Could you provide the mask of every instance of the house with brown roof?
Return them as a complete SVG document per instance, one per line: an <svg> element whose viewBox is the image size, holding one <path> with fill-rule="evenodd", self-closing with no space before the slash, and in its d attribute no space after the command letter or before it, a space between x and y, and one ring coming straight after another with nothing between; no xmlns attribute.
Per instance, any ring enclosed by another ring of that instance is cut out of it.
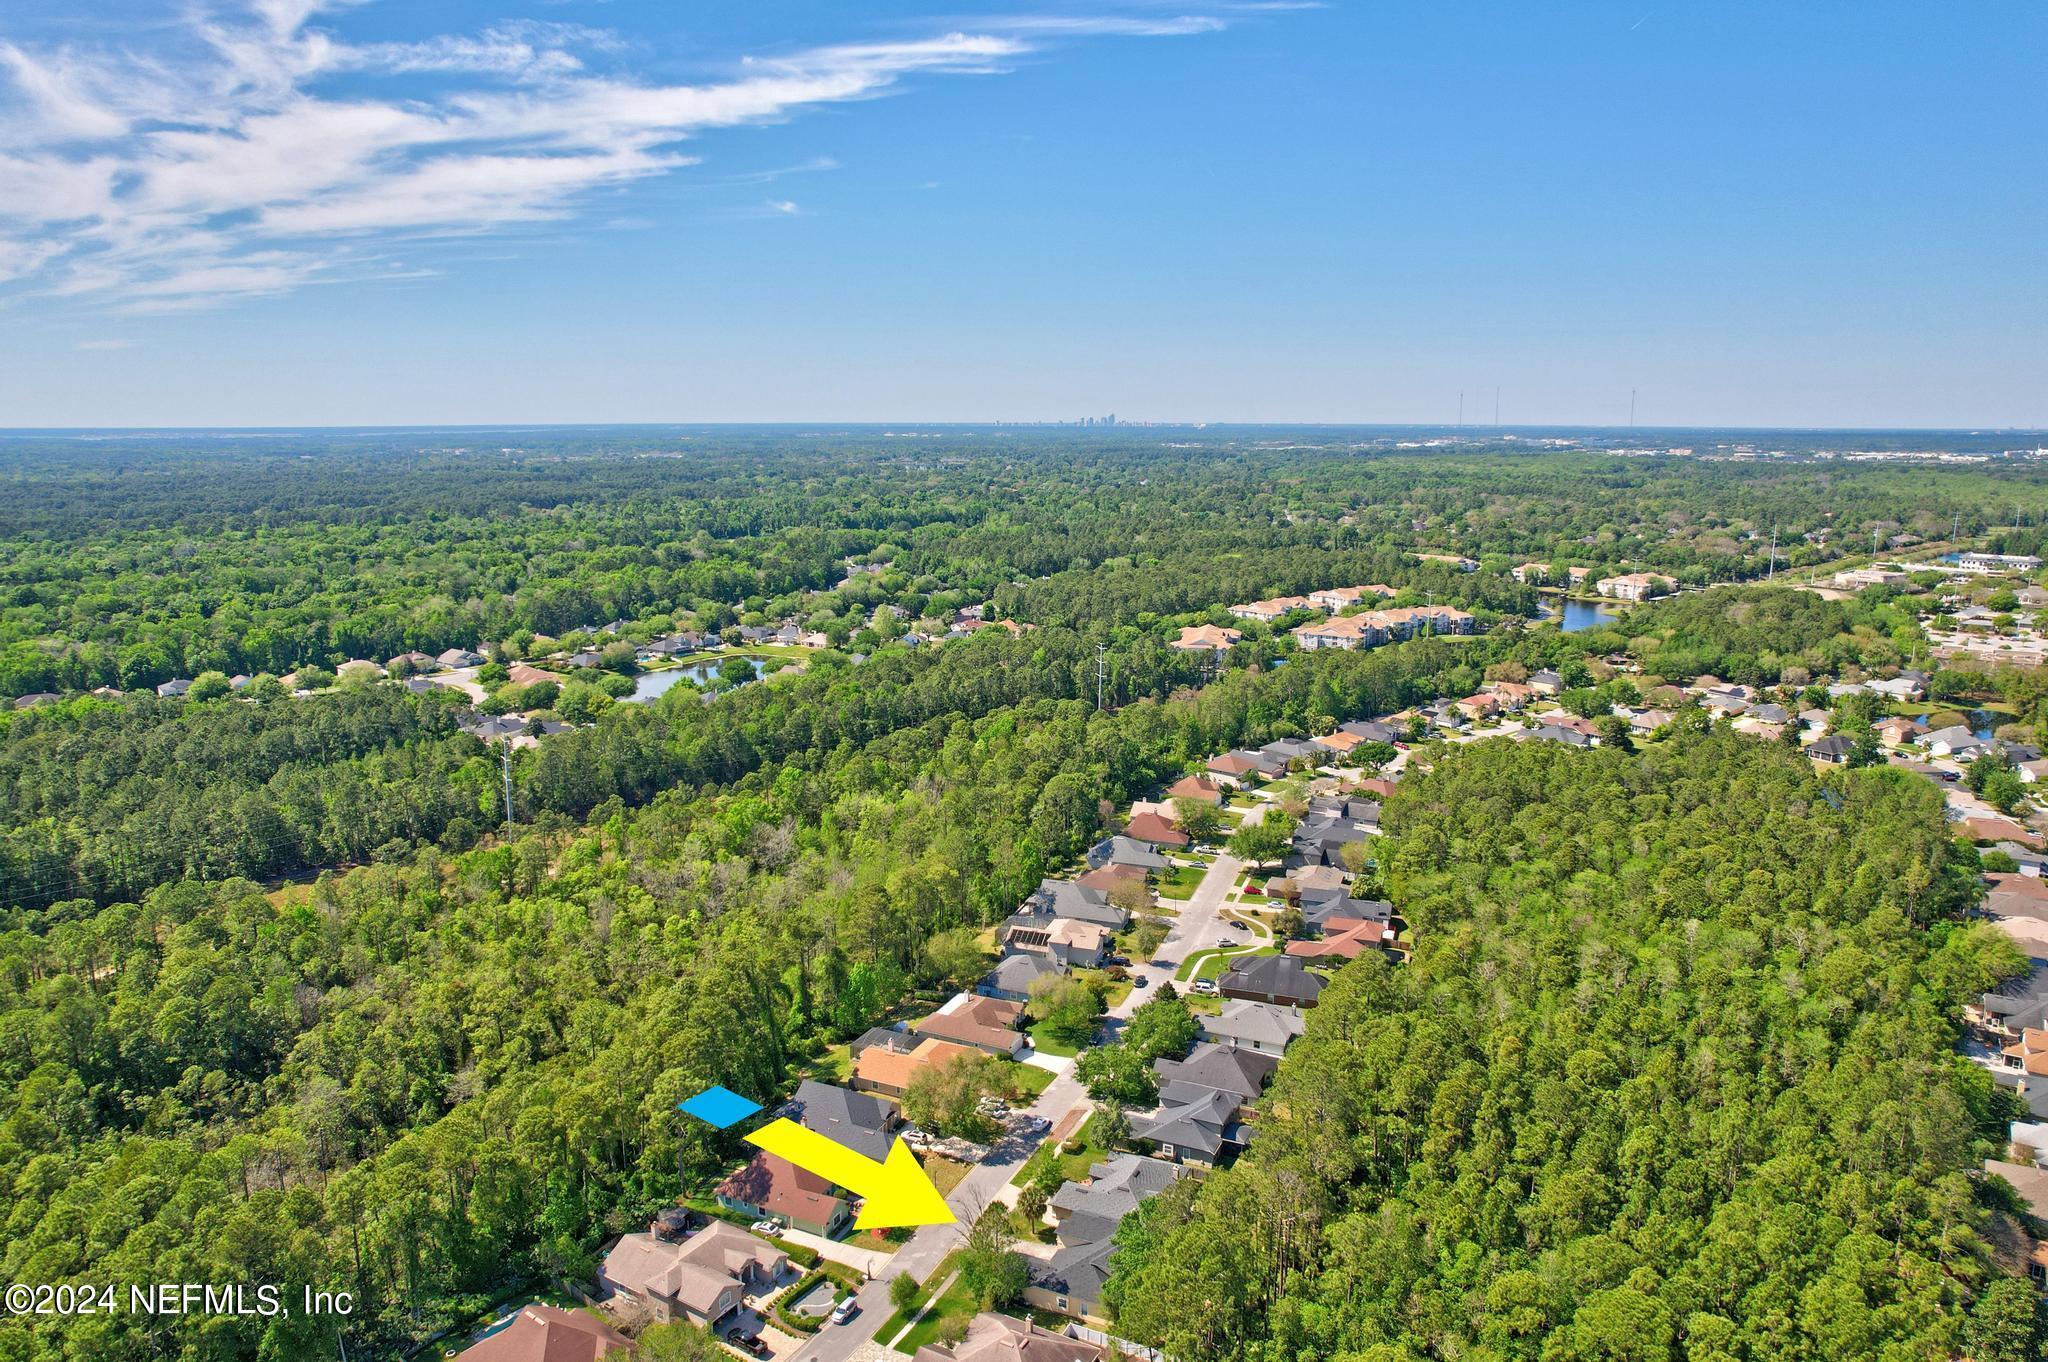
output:
<svg viewBox="0 0 2048 1362"><path fill-rule="evenodd" d="M1121 890L1131 894L1146 893L1146 871L1140 866L1111 863L1088 871L1076 877L1074 882L1084 888L1108 894ZM1151 898L1146 894L1148 904Z"/></svg>
<svg viewBox="0 0 2048 1362"><path fill-rule="evenodd" d="M592 1313L581 1310L569 1310L535 1302L523 1307L513 1320L455 1356L455 1362L594 1362L606 1358L625 1358L632 1354L635 1346L632 1340Z"/></svg>
<svg viewBox="0 0 2048 1362"><path fill-rule="evenodd" d="M560 682L562 677L522 662L515 662L508 667L508 678L510 683L523 686L544 682Z"/></svg>
<svg viewBox="0 0 2048 1362"><path fill-rule="evenodd" d="M1373 584L1325 589L1309 593L1308 599L1317 606L1333 612L1359 605L1368 596L1380 598L1390 598L1398 594L1394 588L1381 584Z"/></svg>
<svg viewBox="0 0 2048 1362"><path fill-rule="evenodd" d="M1492 716L1500 706L1492 695L1481 693L1456 701L1456 708L1469 719L1476 722Z"/></svg>
<svg viewBox="0 0 2048 1362"><path fill-rule="evenodd" d="M1197 626L1182 627L1177 638L1170 646L1175 649L1185 651L1226 652L1243 638L1241 631L1225 627L1204 624Z"/></svg>
<svg viewBox="0 0 2048 1362"><path fill-rule="evenodd" d="M875 1046L864 1050L855 1062L851 1085L856 1089L900 1098L907 1090L916 1076L927 1069L937 1069L961 1057L976 1054L975 1050L955 1043L935 1038L925 1038L909 1051L899 1051L883 1046Z"/></svg>
<svg viewBox="0 0 2048 1362"><path fill-rule="evenodd" d="M1343 616L1301 625L1290 631L1300 649L1307 651L1330 649L1356 650L1375 646L1386 641L1388 633L1374 617L1377 611L1361 615Z"/></svg>
<svg viewBox="0 0 2048 1362"><path fill-rule="evenodd" d="M1961 825L1969 841L1982 843L2009 840L2019 842L2030 848L2038 849L2042 842L2038 835L2006 818L1991 816L1979 816L1966 819Z"/></svg>
<svg viewBox="0 0 2048 1362"><path fill-rule="evenodd" d="M1189 842L1189 836L1166 818L1156 813L1147 812L1135 815L1130 819L1126 829L1126 835L1133 839L1157 846L1185 847Z"/></svg>
<svg viewBox="0 0 2048 1362"><path fill-rule="evenodd" d="M956 995L929 1016L911 1026L921 1036L938 1038L1007 1058L1015 1058L1025 1047L1025 1037L1016 1029L1023 1015L1023 1004L1015 1001L964 993Z"/></svg>
<svg viewBox="0 0 2048 1362"><path fill-rule="evenodd" d="M1234 751L1212 757L1206 764L1206 769L1211 776L1238 784L1257 774L1261 765L1253 753Z"/></svg>
<svg viewBox="0 0 2048 1362"><path fill-rule="evenodd" d="M792 1227L829 1238L837 1238L851 1228L854 1216L850 1202L832 1193L832 1185L827 1179L762 1150L745 1166L728 1177L715 1190L718 1204L758 1220L774 1216ZM887 1052L874 1048L867 1055L882 1056Z"/></svg>
<svg viewBox="0 0 2048 1362"><path fill-rule="evenodd" d="M681 1242L667 1242L650 1233L624 1234L606 1255L597 1277L603 1295L624 1295L647 1309L658 1322L682 1320L713 1327L742 1307L747 1297L776 1285L788 1272L787 1257L772 1245L726 1222L715 1220Z"/></svg>
<svg viewBox="0 0 2048 1362"><path fill-rule="evenodd" d="M1191 799L1219 806L1223 799L1223 788L1215 781L1202 775L1188 775L1167 787L1165 794L1168 799Z"/></svg>
<svg viewBox="0 0 2048 1362"><path fill-rule="evenodd" d="M912 1362L1102 1362L1107 1355L1103 1346L1055 1333L1028 1322L985 1311L973 1317L962 1340L949 1346L934 1343L922 1345L912 1357Z"/></svg>
<svg viewBox="0 0 2048 1362"><path fill-rule="evenodd" d="M1344 917L1331 917L1324 924L1321 939L1290 941L1286 948L1286 955L1305 959L1330 958L1345 960L1355 959L1370 950L1385 948L1394 939L1389 923Z"/></svg>

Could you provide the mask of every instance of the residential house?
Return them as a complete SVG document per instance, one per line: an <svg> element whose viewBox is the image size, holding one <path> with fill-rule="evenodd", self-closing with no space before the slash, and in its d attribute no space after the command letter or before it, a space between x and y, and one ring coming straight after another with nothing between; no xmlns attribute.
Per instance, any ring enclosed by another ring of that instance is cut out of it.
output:
<svg viewBox="0 0 2048 1362"><path fill-rule="evenodd" d="M1519 564L1510 569L1510 575L1515 581L1527 584L1547 584L1550 575L1548 564L1533 561Z"/></svg>
<svg viewBox="0 0 2048 1362"><path fill-rule="evenodd" d="M1228 613L1236 617L1271 623L1296 610L1313 609L1315 605L1308 598L1300 596L1282 596L1229 607Z"/></svg>
<svg viewBox="0 0 2048 1362"><path fill-rule="evenodd" d="M970 1048L934 1038L925 1038L908 1051L880 1045L870 1046L855 1058L851 1083L857 1091L878 1093L893 1098L901 1098L919 1073L944 1067L955 1059L978 1053Z"/></svg>
<svg viewBox="0 0 2048 1362"><path fill-rule="evenodd" d="M435 659L441 667L451 669L474 667L483 665L487 659L482 655L470 650L461 648L449 648L438 655Z"/></svg>
<svg viewBox="0 0 2048 1362"><path fill-rule="evenodd" d="M1043 880L1005 925L1014 925L1026 919L1047 920L1063 918L1100 925L1113 933L1123 931L1129 924L1129 912L1111 901L1106 891L1083 885L1076 881L1049 878ZM1114 850L1104 864L1130 864L1117 859ZM1163 866L1164 860L1145 847L1146 854ZM1157 867L1139 866L1144 870ZM1143 843L1131 843L1138 848Z"/></svg>
<svg viewBox="0 0 2048 1362"><path fill-rule="evenodd" d="M1007 953L1027 953L1046 957L1065 970L1100 968L1114 938L1109 929L1099 924L1068 918L1044 918L1017 914L1005 923L999 933L1000 944Z"/></svg>
<svg viewBox="0 0 2048 1362"><path fill-rule="evenodd" d="M1520 712L1535 695L1534 689L1525 683L1502 681L1488 684L1484 689L1495 698L1497 709L1507 712Z"/></svg>
<svg viewBox="0 0 2048 1362"><path fill-rule="evenodd" d="M1256 751L1269 762L1279 762L1281 774L1295 761L1318 762L1325 754L1309 740L1296 738L1282 738L1265 744Z"/></svg>
<svg viewBox="0 0 2048 1362"><path fill-rule="evenodd" d="M2044 778L2048 778L2048 760L2034 760L2017 763L2016 770L2021 783L2040 783Z"/></svg>
<svg viewBox="0 0 2048 1362"><path fill-rule="evenodd" d="M1499 703L1492 694L1480 693L1456 701L1456 707L1468 720L1477 723L1492 717L1499 708Z"/></svg>
<svg viewBox="0 0 2048 1362"><path fill-rule="evenodd" d="M1323 959L1352 960L1369 950L1383 949L1393 942L1393 933L1388 922L1332 916L1323 920L1321 938L1288 942L1286 956L1304 959Z"/></svg>
<svg viewBox="0 0 2048 1362"><path fill-rule="evenodd" d="M1668 593L1676 584L1675 579L1662 574L1637 572L1601 579L1594 584L1600 595L1633 602L1645 601Z"/></svg>
<svg viewBox="0 0 2048 1362"><path fill-rule="evenodd" d="M606 1358L624 1358L632 1353L635 1343L591 1311L567 1309L535 1302L523 1306L512 1320L454 1356L456 1362L594 1362Z"/></svg>
<svg viewBox="0 0 2048 1362"><path fill-rule="evenodd" d="M1896 677L1876 680L1867 683L1870 690L1895 701L1907 702L1919 699L1924 693L1924 682L1918 677L1909 673L1903 673Z"/></svg>
<svg viewBox="0 0 2048 1362"><path fill-rule="evenodd" d="M1557 670L1545 668L1531 674L1527 683L1536 694L1547 696L1556 696L1567 688L1565 680Z"/></svg>
<svg viewBox="0 0 2048 1362"><path fill-rule="evenodd" d="M544 682L554 682L559 683L563 680L561 676L523 662L514 662L508 668L508 680L511 685L528 686Z"/></svg>
<svg viewBox="0 0 2048 1362"><path fill-rule="evenodd" d="M382 677L385 670L376 663L367 659L355 658L344 662L336 669L337 677L342 680L366 680Z"/></svg>
<svg viewBox="0 0 2048 1362"><path fill-rule="evenodd" d="M1246 1142L1238 1112L1242 1104L1234 1094L1207 1088L1191 1087L1171 1092L1162 1091L1160 1107L1152 1114L1131 1119L1131 1139L1155 1145L1159 1158L1201 1167L1214 1167Z"/></svg>
<svg viewBox="0 0 2048 1362"><path fill-rule="evenodd" d="M1133 839L1157 846L1184 847L1191 841L1187 834L1166 818L1156 813L1147 812L1135 815L1127 822L1126 835Z"/></svg>
<svg viewBox="0 0 2048 1362"><path fill-rule="evenodd" d="M1232 1045L1205 1042L1200 1044L1183 1060L1160 1058L1152 1065L1162 1087L1178 1084L1185 1088L1204 1088L1231 1093L1245 1106L1255 1102L1271 1079L1279 1064L1278 1056Z"/></svg>
<svg viewBox="0 0 2048 1362"><path fill-rule="evenodd" d="M1330 734L1319 736L1311 740L1312 744L1334 758L1341 758L1349 755L1352 750L1369 740L1357 734L1346 732L1341 729Z"/></svg>
<svg viewBox="0 0 2048 1362"><path fill-rule="evenodd" d="M771 1287L788 1272L787 1257L772 1245L726 1222L715 1220L681 1242L667 1242L651 1233L624 1234L607 1254L598 1272L602 1295L625 1295L645 1307L659 1323L679 1320L714 1327L741 1308L747 1297Z"/></svg>
<svg viewBox="0 0 2048 1362"><path fill-rule="evenodd" d="M406 652L391 658L386 664L386 670L394 674L408 669L416 673L431 672L439 669L440 665L434 657L415 650Z"/></svg>
<svg viewBox="0 0 2048 1362"><path fill-rule="evenodd" d="M1640 735L1647 735L1655 732L1671 722L1674 716L1670 712L1660 709L1647 709L1630 712L1629 723L1633 732Z"/></svg>
<svg viewBox="0 0 2048 1362"><path fill-rule="evenodd" d="M1957 571L1974 574L2035 571L2042 566L2042 558L2030 555L2010 555L1981 552L1966 552L1958 555L1953 565Z"/></svg>
<svg viewBox="0 0 2048 1362"><path fill-rule="evenodd" d="M831 1181L763 1150L745 1166L725 1179L714 1192L720 1206L755 1219L775 1218L796 1229L835 1240L850 1230L855 1215L849 1201L833 1194Z"/></svg>
<svg viewBox="0 0 2048 1362"><path fill-rule="evenodd" d="M883 1025L870 1028L852 1041L849 1046L850 1057L857 1063L861 1056L869 1049L880 1048L896 1053L909 1053L920 1043L917 1038L904 1031Z"/></svg>
<svg viewBox="0 0 2048 1362"><path fill-rule="evenodd" d="M930 1016L912 1025L919 1035L947 1040L1006 1058L1016 1058L1025 1047L1026 1038L1015 1029L1023 1015L1023 1008L1020 1002L979 994L956 994Z"/></svg>
<svg viewBox="0 0 2048 1362"><path fill-rule="evenodd" d="M1984 741L1968 728L1960 724L1927 733L1924 740L1926 748L1930 755L1964 761L1973 760L1982 753Z"/></svg>
<svg viewBox="0 0 2048 1362"><path fill-rule="evenodd" d="M1149 903L1150 896L1147 887L1145 870L1139 867L1112 863L1077 875L1074 882L1082 888L1104 894L1113 903L1128 901L1135 896Z"/></svg>
<svg viewBox="0 0 2048 1362"><path fill-rule="evenodd" d="M1231 628L1203 624L1198 626L1183 627L1179 632L1179 636L1170 646L1178 650L1187 651L1226 652L1242 639L1242 632Z"/></svg>
<svg viewBox="0 0 2048 1362"><path fill-rule="evenodd" d="M53 692L36 692L16 697L12 707L17 710L25 710L56 702L62 697Z"/></svg>
<svg viewBox="0 0 2048 1362"><path fill-rule="evenodd" d="M1266 956L1241 956L1233 958L1218 981L1219 992L1226 998L1305 1008L1314 1006L1327 983L1322 977L1309 971L1296 957L1282 954Z"/></svg>
<svg viewBox="0 0 2048 1362"><path fill-rule="evenodd" d="M1208 1041L1275 1055L1284 1054L1288 1045L1305 1032L1305 1018L1301 1009L1259 1002L1233 1000L1225 1002L1218 1015L1198 1017L1201 1037Z"/></svg>
<svg viewBox="0 0 2048 1362"><path fill-rule="evenodd" d="M1413 556L1425 562L1431 562L1450 567L1462 572L1475 572L1479 565L1476 560L1464 556L1439 552L1428 552L1414 551Z"/></svg>
<svg viewBox="0 0 2048 1362"><path fill-rule="evenodd" d="M1970 841L1978 843L1994 843L2010 841L2031 846L2041 845L2039 836L2007 818L1989 816L1965 818L1960 825L1964 836Z"/></svg>
<svg viewBox="0 0 2048 1362"><path fill-rule="evenodd" d="M1234 751L1210 758L1205 767L1211 776L1238 786L1259 773L1260 764L1255 754L1241 751Z"/></svg>
<svg viewBox="0 0 2048 1362"><path fill-rule="evenodd" d="M1363 842L1373 835L1371 827L1361 820L1311 809L1295 829L1284 864L1291 870L1320 866L1348 869L1343 860L1343 847L1349 843Z"/></svg>
<svg viewBox="0 0 2048 1362"><path fill-rule="evenodd" d="M914 1353L910 1362L1102 1362L1108 1354L1103 1346L1054 1333L1029 1322L990 1312L975 1314L960 1342L950 1345L933 1343L923 1345Z"/></svg>
<svg viewBox="0 0 2048 1362"><path fill-rule="evenodd" d="M181 698L186 695L193 683L190 678L175 678L160 684L156 688L156 692L160 698Z"/></svg>
<svg viewBox="0 0 2048 1362"><path fill-rule="evenodd" d="M894 1131L901 1122L894 1105L870 1094L805 1078L781 1113L812 1131L879 1162L886 1158L894 1141Z"/></svg>
<svg viewBox="0 0 2048 1362"><path fill-rule="evenodd" d="M1086 854L1087 865L1096 870L1113 865L1130 867L1149 872L1166 869L1168 864L1165 858L1150 846L1132 838L1120 835L1106 838L1091 847Z"/></svg>
<svg viewBox="0 0 2048 1362"><path fill-rule="evenodd" d="M1407 735L1405 726L1392 723L1385 720L1351 721L1339 725L1339 732L1354 736L1363 741L1391 744L1405 742Z"/></svg>
<svg viewBox="0 0 2048 1362"><path fill-rule="evenodd" d="M1595 745L1594 738L1581 730L1558 723L1546 723L1532 730L1526 730L1510 735L1517 739L1550 742L1574 748L1584 749Z"/></svg>
<svg viewBox="0 0 2048 1362"><path fill-rule="evenodd" d="M1183 777L1166 788L1165 795L1170 800L1187 799L1220 806L1224 797L1223 788L1215 781L1202 775L1190 775Z"/></svg>
<svg viewBox="0 0 2048 1362"><path fill-rule="evenodd" d="M1813 760L1834 764L1846 764L1855 752L1855 743L1850 739L1841 735L1833 735L1819 740L1807 746L1806 752Z"/></svg>
<svg viewBox="0 0 2048 1362"><path fill-rule="evenodd" d="M2008 840L1997 843L1993 849L2010 857L2018 868L2017 874L2032 879L2041 879L2048 868L2048 857L2036 849L2015 841Z"/></svg>
<svg viewBox="0 0 2048 1362"><path fill-rule="evenodd" d="M1876 586L1895 587L1905 586L1909 578L1904 572L1871 567L1867 568L1846 570L1835 573L1831 583L1836 587L1847 590L1858 591Z"/></svg>
<svg viewBox="0 0 2048 1362"><path fill-rule="evenodd" d="M1061 964L1045 955L1020 952L1002 958L977 984L976 992L985 997L1021 1003L1028 1001L1031 985L1041 978L1066 973Z"/></svg>
<svg viewBox="0 0 2048 1362"><path fill-rule="evenodd" d="M1334 922L1347 920L1390 924L1394 914L1391 902L1382 900L1363 900L1350 897L1347 889L1312 888L1302 891L1298 897L1297 910L1301 917L1303 935L1311 935L1329 932Z"/></svg>
<svg viewBox="0 0 2048 1362"><path fill-rule="evenodd" d="M1879 740L1890 746L1901 747L1918 740L1924 730L1918 720L1902 717L1892 717L1880 721L1873 727Z"/></svg>

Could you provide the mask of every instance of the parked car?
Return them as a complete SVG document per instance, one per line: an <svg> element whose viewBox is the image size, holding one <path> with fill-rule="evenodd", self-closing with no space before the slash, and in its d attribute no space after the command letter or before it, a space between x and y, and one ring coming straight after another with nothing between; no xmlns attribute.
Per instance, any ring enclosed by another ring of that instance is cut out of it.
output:
<svg viewBox="0 0 2048 1362"><path fill-rule="evenodd" d="M736 1328L726 1336L726 1342L756 1358L768 1358L772 1352L758 1334L748 1333Z"/></svg>
<svg viewBox="0 0 2048 1362"><path fill-rule="evenodd" d="M1218 986L1214 980L1205 978L1194 981L1191 986L1191 991L1196 994L1213 995L1218 992Z"/></svg>
<svg viewBox="0 0 2048 1362"><path fill-rule="evenodd" d="M754 1222L750 1228L754 1234L772 1236L780 1233L783 1227L779 1220L770 1218Z"/></svg>
<svg viewBox="0 0 2048 1362"><path fill-rule="evenodd" d="M1105 957L1105 963L1110 966L1127 967L1132 963L1128 956L1120 954L1114 954Z"/></svg>
<svg viewBox="0 0 2048 1362"><path fill-rule="evenodd" d="M1132 987L1135 989L1142 989L1149 986L1149 979L1144 976L1138 976L1132 980Z"/></svg>
<svg viewBox="0 0 2048 1362"><path fill-rule="evenodd" d="M1220 948L1236 948L1242 944L1237 938L1225 937L1219 943Z"/></svg>
<svg viewBox="0 0 2048 1362"><path fill-rule="evenodd" d="M860 1307L855 1297L849 1295L838 1302L830 1314L831 1323L843 1325L859 1313Z"/></svg>

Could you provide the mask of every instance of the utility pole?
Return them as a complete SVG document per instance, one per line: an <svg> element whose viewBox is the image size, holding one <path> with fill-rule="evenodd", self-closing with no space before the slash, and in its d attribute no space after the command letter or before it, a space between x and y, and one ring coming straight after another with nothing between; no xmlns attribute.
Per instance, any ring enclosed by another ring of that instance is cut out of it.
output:
<svg viewBox="0 0 2048 1362"><path fill-rule="evenodd" d="M509 827L514 821L512 794L511 755L511 744L509 735L502 740L501 749L501 764L505 818L505 823Z"/></svg>
<svg viewBox="0 0 2048 1362"><path fill-rule="evenodd" d="M1771 538L1770 549L1770 559L1767 571L1767 582L1774 580L1775 566L1775 546L1778 528L1774 525Z"/></svg>
<svg viewBox="0 0 2048 1362"><path fill-rule="evenodd" d="M1098 712L1104 708L1104 691L1106 675L1106 645L1098 644L1097 680L1098 684Z"/></svg>

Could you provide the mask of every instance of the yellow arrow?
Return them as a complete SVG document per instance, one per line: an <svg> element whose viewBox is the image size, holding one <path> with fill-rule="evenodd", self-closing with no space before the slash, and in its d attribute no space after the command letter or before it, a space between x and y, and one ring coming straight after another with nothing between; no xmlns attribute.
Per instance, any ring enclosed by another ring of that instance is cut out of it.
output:
<svg viewBox="0 0 2048 1362"><path fill-rule="evenodd" d="M855 1193L865 1201L854 1225L858 1229L951 1224L957 1219L908 1146L898 1138L883 1163L876 1161L787 1119L778 1119L743 1138L761 1148Z"/></svg>

